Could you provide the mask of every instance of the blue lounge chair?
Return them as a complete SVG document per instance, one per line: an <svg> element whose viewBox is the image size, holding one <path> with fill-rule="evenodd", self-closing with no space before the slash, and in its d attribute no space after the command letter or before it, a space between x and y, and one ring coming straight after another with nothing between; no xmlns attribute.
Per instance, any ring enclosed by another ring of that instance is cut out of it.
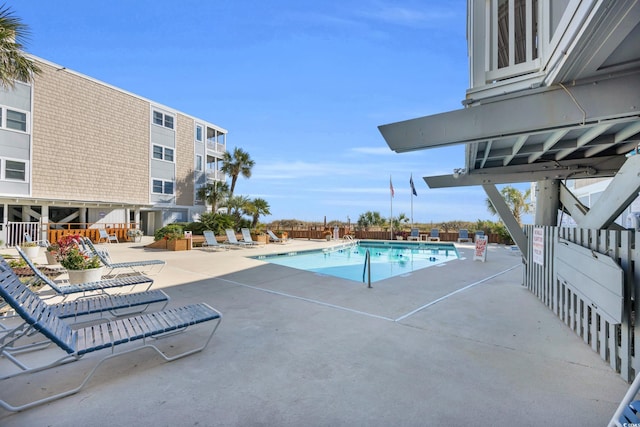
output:
<svg viewBox="0 0 640 427"><path fill-rule="evenodd" d="M128 273L145 274L157 274L162 270L166 263L164 260L147 260L113 263L111 261L109 253L105 249L97 250L89 238L80 238L80 244L86 253L98 256L104 266L110 269L108 275L112 275L119 270L129 270Z"/></svg>
<svg viewBox="0 0 640 427"><path fill-rule="evenodd" d="M218 242L215 235L214 235L213 231L209 230L204 230L203 235L205 240L203 243L203 247L217 249L229 249L229 246L218 243Z"/></svg>
<svg viewBox="0 0 640 427"><path fill-rule="evenodd" d="M429 237L428 238L429 241L440 241L439 234L439 229L435 228L433 228L430 233Z"/></svg>
<svg viewBox="0 0 640 427"><path fill-rule="evenodd" d="M471 237L469 236L468 231L467 229L460 229L459 232L459 236L457 240L458 243L461 243L463 241L467 242L471 242L473 241Z"/></svg>
<svg viewBox="0 0 640 427"><path fill-rule="evenodd" d="M38 245L38 246L42 247L46 247L44 248L51 246L50 242L47 240L38 240L36 241ZM24 241L30 243L34 241L32 237L29 233L25 232L23 236L24 236Z"/></svg>
<svg viewBox="0 0 640 427"><path fill-rule="evenodd" d="M613 415L608 425L610 427L618 426L619 427L636 425L640 425L640 400L634 400L640 389L640 373L635 378Z"/></svg>
<svg viewBox="0 0 640 427"><path fill-rule="evenodd" d="M407 237L407 240L413 240L418 241L420 238L419 233L419 229L417 228L412 228L410 233Z"/></svg>
<svg viewBox="0 0 640 427"><path fill-rule="evenodd" d="M77 284L63 284L57 283L46 275L39 269L35 265L27 255L22 251L20 247L16 246L15 248L39 281L48 286L57 294L64 297L74 294L98 291L103 292L107 289L120 288L131 286L133 287L139 285L146 286L145 291L148 291L154 282L151 278L141 275L132 275L119 278L104 279L96 282Z"/></svg>
<svg viewBox="0 0 640 427"><path fill-rule="evenodd" d="M15 405L1 398L0 407L10 411L20 411L77 393L84 387L102 363L112 358L144 348L152 348L168 362L203 350L208 344L218 327L222 317L221 313L206 304L202 303L124 318L73 329L62 319L58 316L54 308L48 305L22 284L17 276L2 257L0 257L0 296L16 313L24 321L24 326L12 334L6 334L0 338L0 353L4 359L14 364L16 368L14 372L3 375L0 380L40 371L78 360L88 353L109 349L108 354L101 358L83 379L78 386L31 402ZM216 322L211 332L201 346L187 350L175 355L169 355L151 343L152 339L170 335L184 331L191 326ZM56 348L48 349L45 357L55 350L58 354L52 360L33 367L27 366L27 360L21 360L22 352L11 353L8 349L23 337L28 336L38 332ZM132 348L128 346L122 351L116 353L115 348L121 344L134 342L141 344Z"/></svg>

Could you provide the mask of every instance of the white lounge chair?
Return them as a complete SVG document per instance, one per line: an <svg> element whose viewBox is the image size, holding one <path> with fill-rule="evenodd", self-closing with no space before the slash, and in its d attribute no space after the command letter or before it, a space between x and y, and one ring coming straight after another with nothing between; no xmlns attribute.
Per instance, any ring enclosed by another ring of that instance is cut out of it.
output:
<svg viewBox="0 0 640 427"><path fill-rule="evenodd" d="M439 233L439 229L435 228L433 228L428 238L428 241L435 241L439 242L440 240Z"/></svg>
<svg viewBox="0 0 640 427"><path fill-rule="evenodd" d="M248 228L242 228L241 230L243 238L243 242L249 245L256 245L259 243L254 241L253 242L250 231Z"/></svg>
<svg viewBox="0 0 640 427"><path fill-rule="evenodd" d="M288 242L287 241L288 239L279 238L272 230L267 230L267 233L272 241L274 242L283 244Z"/></svg>
<svg viewBox="0 0 640 427"><path fill-rule="evenodd" d="M99 234L98 243L102 242L102 240L106 240L107 243L116 242L114 243L119 243L117 236L114 234L110 234L104 229L99 229Z"/></svg>
<svg viewBox="0 0 640 427"><path fill-rule="evenodd" d="M225 230L227 237L227 241L224 243L228 243L232 245L238 246L249 247L254 245L252 245L242 241L238 241L236 237L235 232L233 229L227 229Z"/></svg>
<svg viewBox="0 0 640 427"><path fill-rule="evenodd" d="M203 243L203 248L224 249L226 250L229 249L229 246L218 243L218 242L214 233L210 230L206 230L203 232L203 236L205 240Z"/></svg>

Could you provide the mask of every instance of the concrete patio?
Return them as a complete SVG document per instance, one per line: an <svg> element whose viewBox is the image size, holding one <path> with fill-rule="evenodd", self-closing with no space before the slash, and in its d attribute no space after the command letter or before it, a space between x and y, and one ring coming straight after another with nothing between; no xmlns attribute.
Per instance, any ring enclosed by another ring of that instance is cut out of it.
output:
<svg viewBox="0 0 640 427"><path fill-rule="evenodd" d="M522 261L503 246L490 245L486 263L473 261L472 244L457 244L463 259L374 283L370 290L364 284L273 265L245 256L328 246L329 242L296 240L286 245L271 244L257 248L214 252L197 249L181 252L147 250L140 244L105 244L115 261L158 258L168 261L152 288L163 288L171 297L170 307L203 301L222 311L224 318L209 346L200 353L166 364L151 350L143 350L107 361L83 390L72 396L19 413L0 412L0 425L5 426L299 426L428 426L461 425L488 426L605 426L629 386L521 284ZM35 374L0 382L0 397L16 404L79 384L82 377L107 351L87 355L79 361ZM179 348L195 344L207 331L197 329L161 340L161 346ZM7 369L2 359L0 370Z"/></svg>

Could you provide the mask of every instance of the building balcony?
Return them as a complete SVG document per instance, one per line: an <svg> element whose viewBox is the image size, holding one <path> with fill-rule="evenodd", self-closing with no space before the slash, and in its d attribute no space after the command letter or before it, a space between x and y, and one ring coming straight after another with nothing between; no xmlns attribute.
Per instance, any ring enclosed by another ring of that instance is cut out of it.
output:
<svg viewBox="0 0 640 427"><path fill-rule="evenodd" d="M212 169L207 168L206 171L207 182L210 183L216 181L223 181L227 180L225 175L222 171L218 170Z"/></svg>
<svg viewBox="0 0 640 427"><path fill-rule="evenodd" d="M212 151L215 153L221 154L225 152L226 152L226 145L215 141L215 139L211 138L212 139L207 139L207 149L208 151Z"/></svg>

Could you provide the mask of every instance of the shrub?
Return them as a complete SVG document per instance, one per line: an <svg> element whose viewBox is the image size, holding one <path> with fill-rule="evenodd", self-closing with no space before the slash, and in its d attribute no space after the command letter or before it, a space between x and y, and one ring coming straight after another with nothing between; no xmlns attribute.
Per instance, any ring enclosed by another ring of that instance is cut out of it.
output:
<svg viewBox="0 0 640 427"><path fill-rule="evenodd" d="M182 225L176 224L170 224L166 226L159 229L155 231L154 236L154 240L157 241L162 239L175 240L184 236L184 229Z"/></svg>

